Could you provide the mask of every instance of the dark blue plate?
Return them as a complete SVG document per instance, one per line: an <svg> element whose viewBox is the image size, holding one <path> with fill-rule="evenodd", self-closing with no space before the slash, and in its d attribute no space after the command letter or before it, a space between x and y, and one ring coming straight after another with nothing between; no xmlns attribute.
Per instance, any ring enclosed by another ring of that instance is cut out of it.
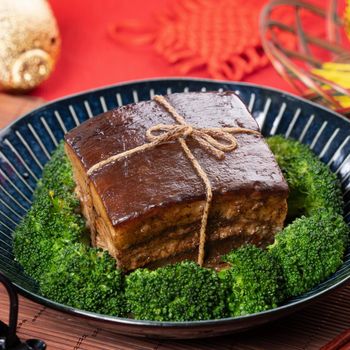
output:
<svg viewBox="0 0 350 350"><path fill-rule="evenodd" d="M218 335L242 330L277 319L302 307L347 281L350 276L350 250L346 255L344 265L326 281L307 293L286 303L278 308L248 316L205 321L185 322L152 322L106 316L75 309L46 299L39 295L37 287L33 280L25 276L21 268L14 260L12 252L12 232L30 206L33 191L40 176L44 165L50 158L51 153L63 137L64 133L87 119L120 105L149 99L155 94L165 94L173 92L196 91L233 90L242 98L259 124L265 136L280 134L297 139L311 148L341 179L346 204L345 209L345 219L349 224L350 174L350 122L343 117L320 106L286 93L272 89L244 83L235 83L196 79L158 79L126 83L83 93L50 103L24 116L0 132L0 270L13 281L21 293L35 301L61 311L80 316L88 322L107 329L126 334L135 335L180 338L192 338Z"/></svg>

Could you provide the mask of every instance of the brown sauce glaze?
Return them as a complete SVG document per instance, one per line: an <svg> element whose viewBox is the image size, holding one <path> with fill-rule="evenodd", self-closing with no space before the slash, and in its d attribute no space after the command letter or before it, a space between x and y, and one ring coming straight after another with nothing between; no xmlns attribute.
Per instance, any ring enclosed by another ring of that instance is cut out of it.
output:
<svg viewBox="0 0 350 350"><path fill-rule="evenodd" d="M111 223L115 226L147 214L155 208L167 207L186 201L190 202L205 198L205 189L201 179L196 174L192 165L183 153L179 143L175 141L160 146L141 154L137 154L118 162L109 164L89 176L101 199ZM147 129L157 124L175 124L170 114L154 101L148 101L129 105L110 111L87 121L71 131L65 137L66 142L77 156L86 172L92 165L111 156L146 143L145 133ZM247 134L237 134L238 148L234 151L226 154L225 160L218 160L203 150L193 140L188 140L189 147L210 179L214 196L229 193L258 192L263 193L280 193L285 195L289 190L273 155L269 149L262 136ZM181 93L169 95L165 97L185 119L188 123L197 127L231 127L238 126L258 131L258 126L240 99L232 92L209 92L207 93Z"/></svg>

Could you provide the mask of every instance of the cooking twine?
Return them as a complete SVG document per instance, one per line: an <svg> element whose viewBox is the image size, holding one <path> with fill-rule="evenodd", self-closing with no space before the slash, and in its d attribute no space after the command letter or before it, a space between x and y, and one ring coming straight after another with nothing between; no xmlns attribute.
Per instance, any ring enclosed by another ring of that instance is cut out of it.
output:
<svg viewBox="0 0 350 350"><path fill-rule="evenodd" d="M89 168L87 172L88 176L107 165L128 157L134 154L141 153L154 148L162 144L174 141L178 141L182 147L183 151L192 164L197 174L202 180L205 186L206 192L206 202L202 214L199 238L199 249L197 262L201 267L204 262L205 252L206 232L208 217L213 195L210 181L207 175L189 148L186 141L189 137L194 140L208 153L220 160L225 159L225 152L230 152L236 149L238 144L234 134L240 133L255 134L260 135L260 132L254 130L238 127L204 128L196 128L185 122L185 118L179 114L173 106L166 100L164 96L156 95L152 98L167 111L178 124L158 124L149 128L146 132L147 143L121 153L113 155L108 158L97 163Z"/></svg>

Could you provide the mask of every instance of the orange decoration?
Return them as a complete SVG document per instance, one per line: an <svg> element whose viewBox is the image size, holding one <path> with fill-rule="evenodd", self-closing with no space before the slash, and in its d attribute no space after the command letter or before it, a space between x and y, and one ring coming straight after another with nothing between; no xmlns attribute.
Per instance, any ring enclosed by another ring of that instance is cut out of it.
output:
<svg viewBox="0 0 350 350"><path fill-rule="evenodd" d="M344 13L344 24L345 30L349 39L350 39L350 0L346 0L346 7Z"/></svg>
<svg viewBox="0 0 350 350"><path fill-rule="evenodd" d="M260 40L259 31L259 14L266 1L258 0L179 0L173 2L152 20L152 26L136 21L127 21L111 26L110 33L114 40L125 45L141 45L152 44L157 52L161 55L183 75L203 68L211 77L221 79L240 80L246 75L268 64L268 60L263 51Z"/></svg>

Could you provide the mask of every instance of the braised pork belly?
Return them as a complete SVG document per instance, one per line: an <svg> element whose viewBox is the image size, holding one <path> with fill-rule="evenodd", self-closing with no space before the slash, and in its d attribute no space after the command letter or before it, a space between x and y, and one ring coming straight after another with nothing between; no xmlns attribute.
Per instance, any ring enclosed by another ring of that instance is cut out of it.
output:
<svg viewBox="0 0 350 350"><path fill-rule="evenodd" d="M77 186L76 191L91 233L92 245L105 249L116 259L118 267L127 271L142 267L154 267L186 259L196 260L198 255L199 231L206 198L206 191L203 182L184 153L178 141L171 141L140 153L136 153L121 160L109 163L88 175L89 169L100 161L147 143L146 131L154 125L176 123L165 108L152 100L124 106L110 111L88 120L67 134L65 148L72 165ZM185 139L193 154L209 178L213 194L206 230L206 266L219 266L220 256L234 248L246 243L265 246L272 241L276 232L282 229L287 210L288 187L273 155L260 134L239 133L235 135L238 145L235 150L226 153L221 161L210 154L191 138ZM203 92L199 93L178 93L164 96L189 125L200 128L240 127L259 131L257 124L240 99L232 92Z"/></svg>

